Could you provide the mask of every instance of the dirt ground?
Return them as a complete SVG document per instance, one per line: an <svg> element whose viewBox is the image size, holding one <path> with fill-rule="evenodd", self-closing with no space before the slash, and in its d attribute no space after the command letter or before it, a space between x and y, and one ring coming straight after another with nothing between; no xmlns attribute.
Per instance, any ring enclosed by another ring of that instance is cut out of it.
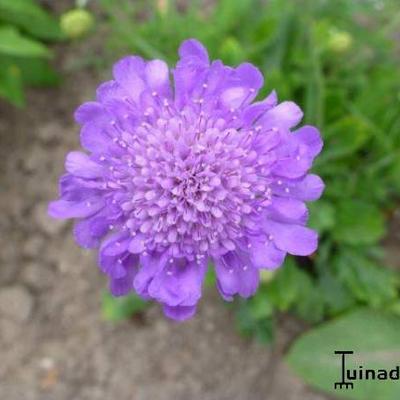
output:
<svg viewBox="0 0 400 400"><path fill-rule="evenodd" d="M279 325L276 345L268 347L243 339L236 332L231 312L211 289L206 291L195 319L183 324L176 324L165 319L156 305L146 311L143 320L112 323L103 320L100 313L101 295L106 286L106 280L97 269L94 253L77 248L72 238L71 224L51 221L46 214L47 202L56 197L58 176L62 172L65 152L79 147L78 130L72 118L73 110L83 101L91 98L99 79L91 69L66 74L64 85L58 89L31 91L28 96L28 108L17 110L0 103L0 358L0 399L15 400L94 400L102 399L143 400L323 400L329 397L311 390L290 372L281 357L292 339L303 329L300 323L285 317Z"/></svg>

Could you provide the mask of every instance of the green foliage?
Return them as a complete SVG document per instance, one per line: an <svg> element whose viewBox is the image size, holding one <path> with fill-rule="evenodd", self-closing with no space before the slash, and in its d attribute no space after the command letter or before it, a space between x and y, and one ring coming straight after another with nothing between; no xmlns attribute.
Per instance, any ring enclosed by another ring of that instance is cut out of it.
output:
<svg viewBox="0 0 400 400"><path fill-rule="evenodd" d="M25 85L35 85L45 86L57 84L59 80L57 74L49 67L49 59L52 53L42 41L54 41L62 39L63 35L56 20L33 0L0 0L0 96L17 106L23 106L25 102L23 89Z"/></svg>
<svg viewBox="0 0 400 400"><path fill-rule="evenodd" d="M256 296L248 300L238 299L235 305L237 307L236 320L236 324L239 331L245 336L249 337L253 336L262 343L270 343L273 339L274 331L273 308L267 293L264 291L263 296Z"/></svg>
<svg viewBox="0 0 400 400"><path fill-rule="evenodd" d="M397 381L386 381L374 380L354 381L354 389L344 391L334 390L334 382L340 381L341 373L341 356L333 354L335 350L352 350L356 353L347 357L346 368L354 368L358 370L359 365L374 369L393 369L398 363L398 355L400 351L400 337L398 333L400 328L400 318L386 313L376 312L366 309L361 309L352 312L330 322L325 323L305 334L292 346L286 360L296 373L308 383L318 388L347 399L372 400L380 399L393 400L400 398L400 387Z"/></svg>
<svg viewBox="0 0 400 400"><path fill-rule="evenodd" d="M377 206L366 202L357 200L349 201L344 199L337 203L335 225L332 229L332 237L339 243L345 243L355 245L363 245L374 244L382 237L385 232L384 221L383 215Z"/></svg>
<svg viewBox="0 0 400 400"><path fill-rule="evenodd" d="M308 321L317 323L346 314L361 306L387 313L381 316L369 311L356 312L309 334L315 341L306 338L291 352L290 361L299 371L305 365L302 375L318 387L327 388L326 378L317 379L316 375L329 374L330 363L336 359L323 347L336 343L357 349L358 341L363 351L374 351L373 337L384 347L392 339L391 323L398 327L398 322L392 315L400 315L399 274L384 266L380 242L386 233L386 219L400 195L400 85L399 50L394 39L398 33L400 11L397 0L386 0L382 9L378 10L374 1L270 0L217 1L215 6L205 10L201 1L191 1L183 12L172 0L166 9L157 9L157 2L117 0L101 0L111 25L110 49L113 59L129 51L151 58L164 58L171 63L176 60L176 50L183 39L194 37L204 42L212 56L234 64L247 60L259 66L267 79L263 95L276 88L281 100L294 99L305 111L305 122L317 125L321 130L324 140L324 149L313 170L327 183L323 199L309 205L311 225L321 234L319 251L310 258L288 258L282 268L270 273L252 300L235 302L238 328L246 335L254 335L265 342L273 338L274 312L291 312ZM355 393L355 398L383 398L371 385L367 397ZM321 357L314 366L310 357ZM309 359L310 365L301 364Z"/></svg>
<svg viewBox="0 0 400 400"><path fill-rule="evenodd" d="M151 304L136 296L138 295L132 294L127 296L119 297L113 297L110 293L105 293L103 297L102 310L104 318L110 321L118 321L126 319L132 316L145 310Z"/></svg>

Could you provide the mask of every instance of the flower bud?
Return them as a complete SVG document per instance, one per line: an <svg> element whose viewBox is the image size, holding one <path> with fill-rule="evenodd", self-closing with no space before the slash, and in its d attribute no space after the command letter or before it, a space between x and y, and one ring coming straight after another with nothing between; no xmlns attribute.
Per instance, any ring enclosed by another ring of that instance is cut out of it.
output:
<svg viewBox="0 0 400 400"><path fill-rule="evenodd" d="M347 51L351 48L353 41L353 39L351 35L347 32L334 29L330 31L330 36L328 42L328 48L332 51L336 53L343 53Z"/></svg>
<svg viewBox="0 0 400 400"><path fill-rule="evenodd" d="M94 24L94 19L91 13L83 9L73 9L68 11L61 16L60 24L62 30L68 38L73 39L79 38L83 36L89 32L92 28Z"/></svg>

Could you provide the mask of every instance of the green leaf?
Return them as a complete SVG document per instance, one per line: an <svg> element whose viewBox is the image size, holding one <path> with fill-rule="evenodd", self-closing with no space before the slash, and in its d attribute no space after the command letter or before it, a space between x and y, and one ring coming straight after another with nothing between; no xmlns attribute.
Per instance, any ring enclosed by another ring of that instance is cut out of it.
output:
<svg viewBox="0 0 400 400"><path fill-rule="evenodd" d="M151 304L136 296L138 295L132 294L127 296L119 297L113 297L111 294L107 293L103 296L102 311L104 318L110 321L118 321L129 318L135 314L145 310Z"/></svg>
<svg viewBox="0 0 400 400"><path fill-rule="evenodd" d="M293 258L287 258L283 266L279 268L268 286L268 294L273 304L281 311L286 311L295 303L301 292L304 281L308 279L308 277L304 276L304 272L298 269Z"/></svg>
<svg viewBox="0 0 400 400"><path fill-rule="evenodd" d="M333 232L333 237L337 242L358 245L373 244L383 237L385 231L384 218L380 210L376 205L357 200L349 200L340 202L336 210L336 223Z"/></svg>
<svg viewBox="0 0 400 400"><path fill-rule="evenodd" d="M309 384L317 388L347 399L372 400L382 399L387 400L396 400L400 398L400 386L397 381L366 380L354 381L354 390L334 390L334 383L341 380L341 358L333 352L337 350L352 350L356 354L348 356L347 368L358 368L362 364L365 368L382 369L392 369L399 364L400 354L400 318L369 310L361 309L327 323L321 325L305 334L296 341L290 350L286 360L292 369Z"/></svg>
<svg viewBox="0 0 400 400"><path fill-rule="evenodd" d="M212 263L210 263L206 273L205 280L205 282L204 283L206 287L214 287L216 283L216 276L214 266Z"/></svg>
<svg viewBox="0 0 400 400"><path fill-rule="evenodd" d="M257 295L248 300L239 299L237 302L236 317L236 325L241 334L248 337L252 336L262 343L269 343L273 340L274 332L274 323L272 317L273 308L272 307L267 296L266 292L261 290L257 294Z"/></svg>
<svg viewBox="0 0 400 400"><path fill-rule="evenodd" d="M396 282L395 276L391 270L375 263L374 261L353 250L348 249L341 251L334 261L334 265L339 279L344 283L353 294L355 298L374 307L380 307L387 303L392 301L397 297Z"/></svg>
<svg viewBox="0 0 400 400"><path fill-rule="evenodd" d="M29 58L6 56L2 56L0 59L0 70L9 68L13 66L19 69L23 83L27 85L38 87L45 86L45 87L54 86L60 83L61 78L49 64L48 60L39 58Z"/></svg>
<svg viewBox="0 0 400 400"><path fill-rule="evenodd" d="M323 200L319 200L318 202L311 203L308 205L310 213L309 226L314 229L321 233L330 230L335 224L335 209L333 205L329 202Z"/></svg>
<svg viewBox="0 0 400 400"><path fill-rule="evenodd" d="M348 310L356 305L356 300L349 289L335 276L329 271L328 266L324 266L326 267L322 272L319 282L320 291L322 294L328 315L333 316L337 315L342 312Z"/></svg>
<svg viewBox="0 0 400 400"><path fill-rule="evenodd" d="M11 56L34 57L50 57L50 52L44 45L39 42L24 36L20 33L12 26L0 26L0 54L3 54Z"/></svg>
<svg viewBox="0 0 400 400"><path fill-rule="evenodd" d="M316 165L318 165L334 159L352 154L361 148L371 136L371 127L362 119L352 115L344 117L340 120L326 129L325 136L326 136L327 144Z"/></svg>
<svg viewBox="0 0 400 400"><path fill-rule="evenodd" d="M31 86L40 87L45 87L56 86L61 82L61 78L57 72L50 66L47 60L31 58L25 60L21 59L17 59L16 62L20 69L24 83Z"/></svg>
<svg viewBox="0 0 400 400"><path fill-rule="evenodd" d="M4 98L14 105L20 107L22 107L25 103L23 91L22 79L20 70L17 66L13 65L9 65L5 66L1 66L0 71L0 96Z"/></svg>
<svg viewBox="0 0 400 400"><path fill-rule="evenodd" d="M32 0L0 0L0 20L7 23L14 25L20 28L31 35L40 39L49 40L60 40L63 36L58 23L57 20L50 15L35 2Z"/></svg>

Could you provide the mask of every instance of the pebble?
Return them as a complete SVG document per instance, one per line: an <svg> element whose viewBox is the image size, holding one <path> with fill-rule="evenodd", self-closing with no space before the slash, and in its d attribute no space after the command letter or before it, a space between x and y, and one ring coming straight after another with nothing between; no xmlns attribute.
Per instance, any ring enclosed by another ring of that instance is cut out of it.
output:
<svg viewBox="0 0 400 400"><path fill-rule="evenodd" d="M33 235L28 237L25 241L23 245L22 251L24 255L30 257L34 258L40 255L44 248L45 243L45 239L42 236L38 235Z"/></svg>
<svg viewBox="0 0 400 400"><path fill-rule="evenodd" d="M15 340L19 333L20 329L17 323L8 319L4 318L0 318L0 340L3 346L13 342Z"/></svg>
<svg viewBox="0 0 400 400"><path fill-rule="evenodd" d="M43 165L44 160L48 159L48 155L46 158L45 150L42 148L36 145L37 146L33 146L27 154L23 161L23 166L26 172L32 173L35 172L41 168L43 168L44 163Z"/></svg>
<svg viewBox="0 0 400 400"><path fill-rule="evenodd" d="M38 130L36 135L42 143L47 144L54 142L56 142L60 137L60 132L61 132L65 131L65 127L61 126L58 122L51 121L39 127L41 128Z"/></svg>
<svg viewBox="0 0 400 400"><path fill-rule="evenodd" d="M53 270L51 270L48 266L34 262L29 262L25 267L22 274L22 278L25 284L39 290L49 288L55 280L55 274Z"/></svg>
<svg viewBox="0 0 400 400"><path fill-rule="evenodd" d="M38 203L34 208L33 212L33 216L35 223L42 232L50 236L56 235L62 231L66 224L65 220L59 220L51 218L47 213L47 209L48 205L46 201L42 203Z"/></svg>
<svg viewBox="0 0 400 400"><path fill-rule="evenodd" d="M0 315L20 323L27 321L30 317L33 309L33 297L25 287L20 285L16 285L14 286L2 287L0 290Z"/></svg>

